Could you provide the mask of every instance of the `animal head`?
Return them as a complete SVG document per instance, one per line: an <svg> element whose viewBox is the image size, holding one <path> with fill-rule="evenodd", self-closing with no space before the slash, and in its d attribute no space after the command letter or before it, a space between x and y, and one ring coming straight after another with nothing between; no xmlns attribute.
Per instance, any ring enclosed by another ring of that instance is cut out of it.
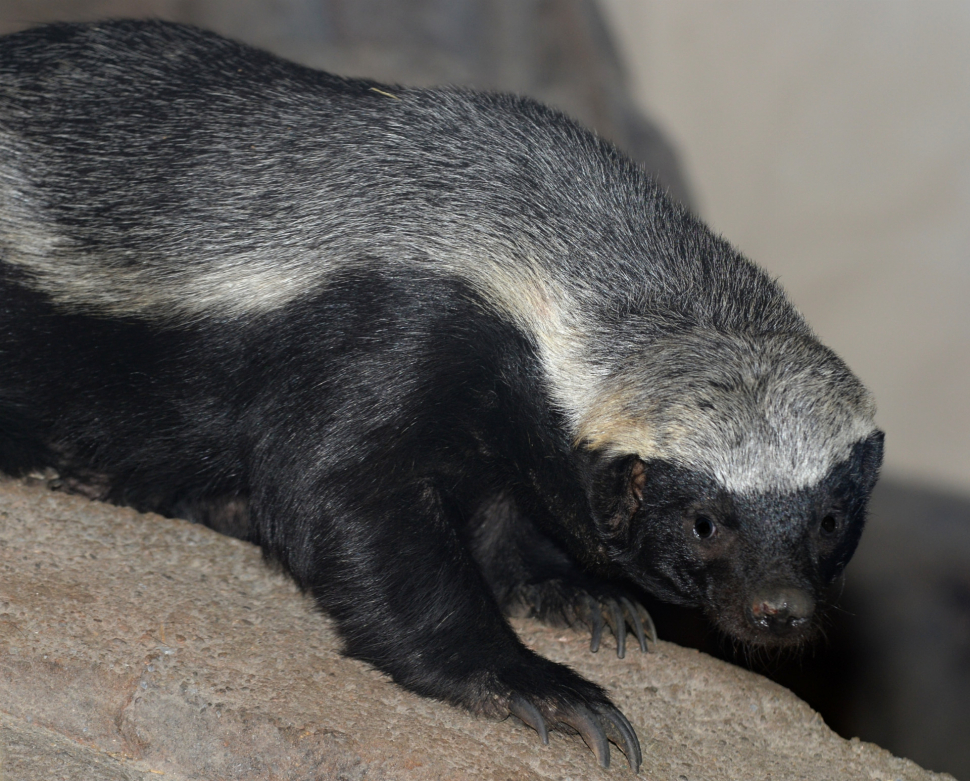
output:
<svg viewBox="0 0 970 781"><path fill-rule="evenodd" d="M651 350L642 390L613 400L621 421L635 421L633 425L614 424L614 440L590 452L589 493L592 513L610 559L626 576L660 598L703 608L724 631L753 645L794 644L809 637L815 625L816 605L853 555L865 523L866 506L882 461L883 435L872 422L874 408L868 393L835 355L806 335L756 337L686 334Z"/></svg>

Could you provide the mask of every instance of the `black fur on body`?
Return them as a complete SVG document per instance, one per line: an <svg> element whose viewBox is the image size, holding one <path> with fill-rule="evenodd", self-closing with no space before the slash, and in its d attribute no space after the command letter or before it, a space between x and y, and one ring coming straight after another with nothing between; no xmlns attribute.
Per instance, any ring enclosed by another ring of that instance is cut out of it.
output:
<svg viewBox="0 0 970 781"><path fill-rule="evenodd" d="M202 31L155 21L41 27L0 40L0 469L15 474L53 467L65 485L109 501L197 520L256 542L337 620L349 654L372 663L411 690L496 716L513 712L545 735L546 723L577 728L605 765L611 740L638 766L637 736L600 687L524 648L502 614L518 612L594 627L594 646L606 620L622 646L628 623L645 649L642 612L627 588L702 608L728 633L756 646L800 643L813 632L815 605L854 553L883 451L869 395L838 358L820 344L774 282L679 207L619 152L550 109L513 96L391 87L314 72Z"/></svg>

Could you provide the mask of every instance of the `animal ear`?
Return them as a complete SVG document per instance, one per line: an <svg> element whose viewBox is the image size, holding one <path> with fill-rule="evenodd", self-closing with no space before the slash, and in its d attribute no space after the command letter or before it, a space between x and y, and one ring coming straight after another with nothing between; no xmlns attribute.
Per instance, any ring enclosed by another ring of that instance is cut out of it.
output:
<svg viewBox="0 0 970 781"><path fill-rule="evenodd" d="M591 505L597 524L604 533L611 537L625 537L629 531L632 519L641 506L647 478L647 466L638 456L632 455L619 458L610 459L598 465L592 486Z"/></svg>

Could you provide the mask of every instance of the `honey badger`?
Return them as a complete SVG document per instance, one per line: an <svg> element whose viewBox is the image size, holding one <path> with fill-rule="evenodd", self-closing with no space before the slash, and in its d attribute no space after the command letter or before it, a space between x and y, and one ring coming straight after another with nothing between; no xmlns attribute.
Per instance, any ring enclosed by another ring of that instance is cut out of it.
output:
<svg viewBox="0 0 970 781"><path fill-rule="evenodd" d="M348 654L371 663L411 690L493 716L517 715L547 740L547 727L572 726L606 767L613 741L636 770L641 758L635 730L599 686L523 647L504 616L515 612L592 628L594 650L608 624L622 657L628 626L645 651L650 621L634 596L641 590L676 603L699 606L727 633L753 645L798 644L813 633L816 605L856 549L883 452L870 395L836 355L820 344L775 282L681 208L619 151L554 111L523 98L453 89L412 90L313 71L198 29L155 21L40 27L0 39L0 470L15 474L54 468L65 486L109 501L200 521L258 543L337 621Z"/></svg>

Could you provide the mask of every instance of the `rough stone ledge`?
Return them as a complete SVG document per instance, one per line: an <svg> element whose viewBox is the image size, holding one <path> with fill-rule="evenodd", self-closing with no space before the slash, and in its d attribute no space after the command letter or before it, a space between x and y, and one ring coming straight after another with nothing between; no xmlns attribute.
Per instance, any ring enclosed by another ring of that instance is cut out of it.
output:
<svg viewBox="0 0 970 781"><path fill-rule="evenodd" d="M514 719L496 723L405 692L366 665L341 657L334 629L285 578L267 569L255 547L185 522L144 515L10 480L1 480L0 499L0 781L243 779L558 779L631 778L623 757L614 748L612 769L601 771L580 739L555 733L543 747L534 732ZM871 781L946 779L870 744L840 739L804 702L767 680L696 652L665 643L648 656L633 650L621 661L606 648L592 656L585 637L524 621L515 624L526 644L605 685L637 728L645 750L641 778L681 781L860 779Z"/></svg>

